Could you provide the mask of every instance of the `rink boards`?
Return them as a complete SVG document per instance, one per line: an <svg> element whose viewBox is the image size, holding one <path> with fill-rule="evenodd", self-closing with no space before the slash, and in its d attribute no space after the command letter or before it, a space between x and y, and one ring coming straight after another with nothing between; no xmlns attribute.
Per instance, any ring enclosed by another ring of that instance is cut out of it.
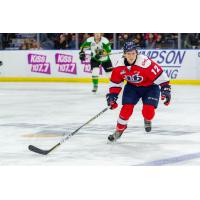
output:
<svg viewBox="0 0 200 200"><path fill-rule="evenodd" d="M79 59L79 51L75 50L28 50L26 51L0 51L0 60L3 61L3 66L0 67L0 82L6 82L10 81L13 82L91 82L90 54L87 51L86 60L82 62ZM200 50L177 50L164 49L160 50L139 50L139 53L144 54L150 57L163 67L164 71L170 79L173 84L200 84ZM113 55L110 56L114 67L117 66L118 62L122 57L121 50L112 50ZM100 82L105 83L109 81L105 74L104 70L100 67Z"/></svg>

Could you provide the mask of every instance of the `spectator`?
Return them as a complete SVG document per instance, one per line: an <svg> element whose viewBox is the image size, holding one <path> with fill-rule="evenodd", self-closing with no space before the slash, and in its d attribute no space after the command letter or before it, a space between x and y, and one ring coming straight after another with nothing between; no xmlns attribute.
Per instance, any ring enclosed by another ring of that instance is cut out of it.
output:
<svg viewBox="0 0 200 200"><path fill-rule="evenodd" d="M22 50L27 50L32 48L32 44L30 39L25 39L23 43L22 44L19 49Z"/></svg>
<svg viewBox="0 0 200 200"><path fill-rule="evenodd" d="M156 44L156 42L158 35L157 33L146 33L145 35L145 39L146 45L145 45L147 49L150 49L155 48Z"/></svg>
<svg viewBox="0 0 200 200"><path fill-rule="evenodd" d="M24 42L20 47L19 49L22 50L27 50L26 44Z"/></svg>
<svg viewBox="0 0 200 200"><path fill-rule="evenodd" d="M134 39L133 40L136 45L137 46L141 48L145 48L145 43L143 35L144 34L138 33L134 36Z"/></svg>
<svg viewBox="0 0 200 200"><path fill-rule="evenodd" d="M72 37L70 41L69 42L69 49L75 49L76 47L76 35L74 34L72 34Z"/></svg>
<svg viewBox="0 0 200 200"><path fill-rule="evenodd" d="M32 50L41 50L42 48L41 49L40 43L35 40L32 40L31 49Z"/></svg>
<svg viewBox="0 0 200 200"><path fill-rule="evenodd" d="M164 44L163 48L177 48L177 44L178 34L170 33L166 33L162 35L164 35Z"/></svg>
<svg viewBox="0 0 200 200"><path fill-rule="evenodd" d="M164 41L165 43L163 34L158 34L157 37L156 41L155 48L160 49L164 46Z"/></svg>
<svg viewBox="0 0 200 200"><path fill-rule="evenodd" d="M79 35L79 48L81 46L83 42L87 40L90 36L90 34L86 33L82 34L81 32Z"/></svg>
<svg viewBox="0 0 200 200"><path fill-rule="evenodd" d="M199 44L199 39L198 41L199 34L191 33L189 34L187 34L187 35L184 42L184 48L188 48L195 49L197 48Z"/></svg>
<svg viewBox="0 0 200 200"><path fill-rule="evenodd" d="M70 46L69 45L67 41L67 35L65 34L61 34L57 40L56 39L55 45L55 49L66 49Z"/></svg>
<svg viewBox="0 0 200 200"><path fill-rule="evenodd" d="M87 40L90 36L90 34L86 33L84 34L83 35L83 40L82 38L83 41Z"/></svg>
<svg viewBox="0 0 200 200"><path fill-rule="evenodd" d="M51 39L51 34L43 33L40 34L41 47L44 49L53 49L54 47L54 42L52 38Z"/></svg>
<svg viewBox="0 0 200 200"><path fill-rule="evenodd" d="M125 42L129 40L129 34L127 33L122 33L124 34L120 34L118 37L117 46L118 49L121 49L124 45Z"/></svg>

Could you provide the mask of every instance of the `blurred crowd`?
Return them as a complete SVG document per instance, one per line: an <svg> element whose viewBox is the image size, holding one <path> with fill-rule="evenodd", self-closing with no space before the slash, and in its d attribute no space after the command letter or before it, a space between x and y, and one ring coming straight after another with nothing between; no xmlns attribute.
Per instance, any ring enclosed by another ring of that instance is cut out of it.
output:
<svg viewBox="0 0 200 200"><path fill-rule="evenodd" d="M28 33L30 34L11 33L13 34L7 33L8 34L4 33L5 34L1 34L0 38L2 45L1 44L2 49L24 50L45 49L43 50L58 49L75 49L75 45L76 41L75 34L67 33L46 33L34 34Z"/></svg>
<svg viewBox="0 0 200 200"><path fill-rule="evenodd" d="M119 49L123 47L124 42L128 40L133 41L141 48L151 49L156 48L156 49L163 48L178 48L178 34L170 33L171 34L165 33L121 33L117 35L117 48Z"/></svg>
<svg viewBox="0 0 200 200"><path fill-rule="evenodd" d="M55 49L79 49L80 46L85 40L93 35L92 33L77 33L79 34L71 33L42 33L38 34L34 33L0 33L0 49L11 50L31 50L42 49L46 50ZM103 35L108 38L110 42L113 49L121 49L126 41L133 41L137 44L139 48L150 49L156 49L169 48L174 49L178 48L178 37L181 37L181 48L186 49L200 49L200 33L185 33L181 34L175 33L119 33L115 34L111 33L104 33Z"/></svg>

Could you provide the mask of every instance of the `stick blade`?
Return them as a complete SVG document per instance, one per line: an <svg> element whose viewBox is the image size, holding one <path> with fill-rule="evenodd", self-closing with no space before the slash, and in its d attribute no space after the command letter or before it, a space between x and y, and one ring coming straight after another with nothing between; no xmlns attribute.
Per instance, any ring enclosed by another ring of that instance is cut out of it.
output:
<svg viewBox="0 0 200 200"><path fill-rule="evenodd" d="M50 152L47 150L43 150L36 147L32 145L30 145L29 144L28 149L31 151L39 154L46 155Z"/></svg>

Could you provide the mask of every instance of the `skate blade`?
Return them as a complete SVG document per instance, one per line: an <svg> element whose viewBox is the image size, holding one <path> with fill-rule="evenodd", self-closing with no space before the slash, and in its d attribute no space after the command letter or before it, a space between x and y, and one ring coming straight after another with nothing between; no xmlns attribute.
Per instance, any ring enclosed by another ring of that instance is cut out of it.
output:
<svg viewBox="0 0 200 200"><path fill-rule="evenodd" d="M107 140L107 144L116 144L117 140L112 140L114 141Z"/></svg>

